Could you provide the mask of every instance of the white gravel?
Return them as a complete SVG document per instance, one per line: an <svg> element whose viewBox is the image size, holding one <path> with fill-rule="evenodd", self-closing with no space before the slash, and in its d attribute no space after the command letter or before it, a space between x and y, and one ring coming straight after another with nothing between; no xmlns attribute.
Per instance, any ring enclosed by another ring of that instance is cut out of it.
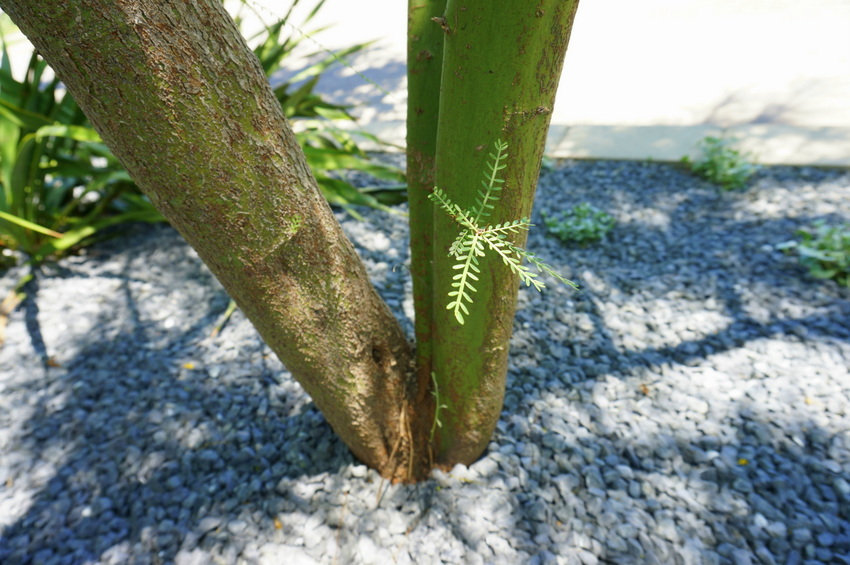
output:
<svg viewBox="0 0 850 565"><path fill-rule="evenodd" d="M189 248L166 226L138 226L122 237L43 269L9 322L7 343L0 351L0 562L7 564L203 564L516 563L850 564L850 290L809 278L796 261L772 248L817 218L850 220L850 175L835 170L765 168L746 192L724 193L667 164L612 162L566 162L541 176L536 217L586 200L614 215L619 222L606 241L580 249L565 246L539 228L530 235L529 248L583 286L580 293L552 284L542 295L522 288L512 344L505 410L486 456L470 468L460 466L417 486L391 486L352 459L299 387L238 312L218 337L209 335L229 300ZM409 328L411 308L404 218L363 210L368 223L343 220L385 298ZM2 276L3 288L10 288L23 271L16 268Z"/></svg>

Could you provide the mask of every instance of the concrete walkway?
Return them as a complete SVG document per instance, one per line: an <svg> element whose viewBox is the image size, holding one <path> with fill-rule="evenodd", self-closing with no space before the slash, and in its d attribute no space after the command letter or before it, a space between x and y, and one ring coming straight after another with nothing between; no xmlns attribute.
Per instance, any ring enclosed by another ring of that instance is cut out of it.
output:
<svg viewBox="0 0 850 565"><path fill-rule="evenodd" d="M850 3L846 0L811 0L803 3L786 0L584 0L579 8L554 112L547 151L553 157L676 160L686 154L694 154L696 141L724 130L741 140L741 148L755 154L758 162L850 166ZM368 52L353 59L352 66L390 93L384 93L348 68L339 68L320 83L320 90L339 102L356 104L361 128L403 146L406 93L405 62L406 2L399 0L328 0L315 20L306 26L306 32L329 23L334 27L315 36L324 48L334 49L377 39ZM265 0L271 11L280 10L277 0Z"/></svg>

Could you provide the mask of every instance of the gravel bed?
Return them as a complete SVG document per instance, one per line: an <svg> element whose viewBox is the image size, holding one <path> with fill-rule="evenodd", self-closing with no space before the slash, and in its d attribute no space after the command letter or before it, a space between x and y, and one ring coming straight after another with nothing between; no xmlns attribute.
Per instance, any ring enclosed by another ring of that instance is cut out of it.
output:
<svg viewBox="0 0 850 565"><path fill-rule="evenodd" d="M578 293L551 282L542 295L522 288L512 344L505 409L487 454L470 468L459 466L417 486L389 485L351 457L303 392L238 311L216 337L209 335L229 303L225 293L182 240L168 226L144 226L43 269L29 289L29 297L9 319L7 343L0 351L0 563L7 564L439 564L850 564L850 290L810 278L797 261L773 248L818 218L850 220L850 173L806 168L765 168L745 192L724 193L669 164L614 162L563 162L541 175L535 218L587 201L613 214L618 224L605 241L582 248L566 246L538 228L530 235L529 248L583 287ZM363 209L364 224L339 215L382 294L409 330L411 309L405 218ZM23 272L13 268L0 281L7 290Z"/></svg>

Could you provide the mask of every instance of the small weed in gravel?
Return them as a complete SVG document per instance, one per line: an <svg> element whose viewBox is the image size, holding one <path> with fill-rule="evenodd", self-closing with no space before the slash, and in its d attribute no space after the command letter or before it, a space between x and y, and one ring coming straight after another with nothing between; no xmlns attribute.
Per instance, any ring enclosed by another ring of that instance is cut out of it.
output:
<svg viewBox="0 0 850 565"><path fill-rule="evenodd" d="M583 245L604 238L613 227L615 222L614 218L609 214L588 203L583 203L575 206L558 216L550 217L543 213L544 222L549 232L566 243L574 242Z"/></svg>
<svg viewBox="0 0 850 565"><path fill-rule="evenodd" d="M787 252L797 251L801 263L808 268L811 275L816 278L823 279L834 279L838 284L850 288L850 222L842 225L829 225L823 220L815 222L812 230L802 229L795 233L801 237L801 241L787 241L776 247Z"/></svg>
<svg viewBox="0 0 850 565"><path fill-rule="evenodd" d="M733 146L738 141L734 138L708 136L699 143L703 158L693 162L687 155L680 160L693 172L704 179L719 185L725 190L742 189L759 166L750 161L751 157L742 153Z"/></svg>

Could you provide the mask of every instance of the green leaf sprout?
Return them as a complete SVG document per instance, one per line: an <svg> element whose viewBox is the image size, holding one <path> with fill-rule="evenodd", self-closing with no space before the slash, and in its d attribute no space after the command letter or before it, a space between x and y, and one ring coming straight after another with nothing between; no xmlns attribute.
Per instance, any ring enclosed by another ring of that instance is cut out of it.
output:
<svg viewBox="0 0 850 565"><path fill-rule="evenodd" d="M498 139L494 144L496 152L489 154L490 162L477 197L475 207L465 210L451 201L444 191L436 187L428 197L460 225L461 230L449 249L449 255L456 260L452 268L457 273L453 275L447 309L452 310L458 323L462 325L470 313L468 307L473 302L472 293L478 292L475 286L480 274L480 258L485 256L488 251L496 253L509 268L527 286L532 286L539 291L546 286L538 277L538 273L546 273L563 283L577 289L577 285L555 272L553 268L539 260L535 255L510 242L507 235L529 229L533 225L527 217L493 225L481 225L482 219L489 217L505 181L499 177L499 172L508 166L503 162L507 159L507 144ZM534 266L538 272L532 272L530 268L522 263L525 259Z"/></svg>

